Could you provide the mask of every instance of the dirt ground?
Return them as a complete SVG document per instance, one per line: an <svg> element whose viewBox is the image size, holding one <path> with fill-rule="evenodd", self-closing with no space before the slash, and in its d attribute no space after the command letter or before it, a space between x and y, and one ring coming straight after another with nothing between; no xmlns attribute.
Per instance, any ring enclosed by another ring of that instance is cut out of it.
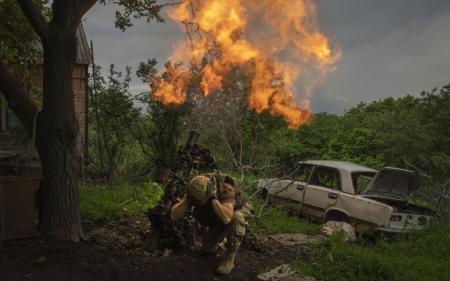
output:
<svg viewBox="0 0 450 281"><path fill-rule="evenodd" d="M131 249L136 242L130 243L119 249L130 248L126 252L106 247L96 239L90 238L86 241L77 243L46 240L41 238L35 238L26 240L4 241L0 253L0 281L34 280L45 281L64 281L68 280L99 281L113 281L166 280L170 281L181 280L255 280L258 274L297 257L301 257L307 249L303 248L287 248L273 242L267 251L263 253L252 250L245 247L240 251L237 260L237 266L229 276L219 276L215 274L215 270L221 259L219 254L208 255L187 250L172 253L166 256L145 255ZM108 233L118 241L125 240L122 231L117 230L119 225L124 229L136 227L127 223L108 224L101 227L89 227L88 233L99 232ZM130 230L127 235L134 232ZM118 242L114 245L122 243Z"/></svg>

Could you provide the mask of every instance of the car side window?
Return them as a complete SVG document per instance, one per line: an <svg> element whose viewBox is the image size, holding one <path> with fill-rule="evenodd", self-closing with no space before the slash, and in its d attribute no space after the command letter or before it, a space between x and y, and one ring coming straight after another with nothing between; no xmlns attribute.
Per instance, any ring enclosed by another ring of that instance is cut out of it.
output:
<svg viewBox="0 0 450 281"><path fill-rule="evenodd" d="M296 178L297 180L302 182L307 183L308 180L312 171L312 165L302 164L299 169L299 171Z"/></svg>
<svg viewBox="0 0 450 281"><path fill-rule="evenodd" d="M341 184L340 175L338 170L333 168L327 167L316 166L310 181L310 184L316 185L332 189L339 190L341 189Z"/></svg>

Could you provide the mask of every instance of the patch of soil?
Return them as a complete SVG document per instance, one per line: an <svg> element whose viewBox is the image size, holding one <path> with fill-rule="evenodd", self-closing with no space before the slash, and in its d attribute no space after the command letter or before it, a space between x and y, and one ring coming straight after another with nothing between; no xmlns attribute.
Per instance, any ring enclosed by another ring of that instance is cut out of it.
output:
<svg viewBox="0 0 450 281"><path fill-rule="evenodd" d="M284 247L277 243L272 242L269 250L264 253L254 251L244 246L238 254L236 267L229 276L219 276L215 274L215 270L221 260L220 254L205 255L200 252L194 252L187 250L172 253L167 256L159 256L147 253L142 248L141 235L146 231L148 225L138 219L125 222L121 221L108 223L99 226L95 224L87 225L86 234L90 239L79 243L47 240L40 238L12 241L4 241L0 253L0 281L34 280L45 281L64 281L68 280L99 281L113 281L166 280L170 281L187 280L255 280L258 274L285 262L289 262L297 256L305 254L305 245L300 248Z"/></svg>

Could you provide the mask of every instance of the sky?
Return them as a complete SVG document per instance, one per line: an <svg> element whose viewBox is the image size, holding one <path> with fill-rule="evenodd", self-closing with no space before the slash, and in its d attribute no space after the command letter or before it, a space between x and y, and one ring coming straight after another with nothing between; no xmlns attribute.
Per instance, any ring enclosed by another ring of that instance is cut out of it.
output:
<svg viewBox="0 0 450 281"><path fill-rule="evenodd" d="M361 102L368 102L389 97L400 97L408 94L418 96L423 90L430 91L436 87L442 87L450 82L450 0L317 0L318 23L321 31L339 45L342 51L342 57L336 65L336 69L328 75L324 82L317 87L311 100L311 107L314 112L324 112L339 114ZM116 68L123 71L127 65L136 69L140 61L145 61L149 58L156 58L162 67L176 43L184 38L180 28L163 14L167 19L166 23L147 22L143 20L134 20L135 25L124 32L114 28L114 14L118 7L111 5L104 6L96 4L84 17L84 27L88 40L93 40L95 63L101 66L106 74L110 64L115 64ZM130 89L134 92L146 91L149 87L141 83L138 79L134 79Z"/></svg>

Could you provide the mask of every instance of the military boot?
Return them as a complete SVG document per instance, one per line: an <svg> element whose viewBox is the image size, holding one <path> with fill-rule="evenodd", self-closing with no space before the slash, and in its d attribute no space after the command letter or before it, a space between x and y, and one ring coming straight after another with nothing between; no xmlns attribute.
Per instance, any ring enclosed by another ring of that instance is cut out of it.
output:
<svg viewBox="0 0 450 281"><path fill-rule="evenodd" d="M216 271L218 274L223 275L227 275L231 273L235 266L235 258L240 246L241 242L237 239L227 250L224 261L220 264Z"/></svg>

